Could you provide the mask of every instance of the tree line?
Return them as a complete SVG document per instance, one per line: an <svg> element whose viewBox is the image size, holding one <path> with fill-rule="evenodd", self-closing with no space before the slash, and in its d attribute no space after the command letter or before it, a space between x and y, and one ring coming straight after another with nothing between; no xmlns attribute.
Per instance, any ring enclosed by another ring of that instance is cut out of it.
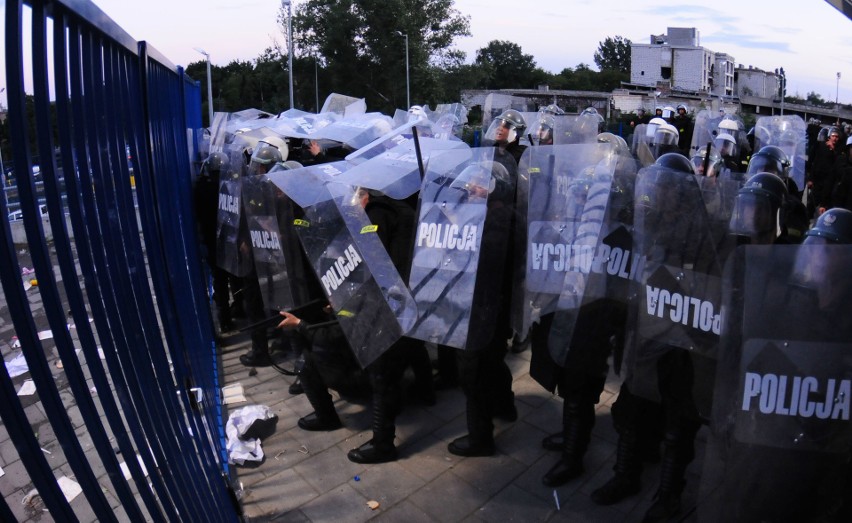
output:
<svg viewBox="0 0 852 523"><path fill-rule="evenodd" d="M620 36L610 37L599 43L594 59L598 72L584 62L554 74L540 68L532 55L524 53L519 45L507 40L494 40L478 50L470 64L465 53L452 47L456 38L470 36L470 18L455 9L453 0L309 0L297 6L292 18L294 106L315 113L329 93L336 92L366 99L369 109L389 113L406 106L406 39L407 35L410 89L412 104L430 105L458 101L463 89L535 88L548 84L552 89L610 91L629 79L630 65L630 41ZM290 108L286 43L265 48L254 60L235 60L225 66L211 66L214 111L230 112L250 107L275 112ZM197 61L186 66L186 74L202 83L202 92L206 93L206 61ZM282 29L286 27L286 14L279 9L278 20ZM204 120L208 116L206 95L202 100Z"/></svg>

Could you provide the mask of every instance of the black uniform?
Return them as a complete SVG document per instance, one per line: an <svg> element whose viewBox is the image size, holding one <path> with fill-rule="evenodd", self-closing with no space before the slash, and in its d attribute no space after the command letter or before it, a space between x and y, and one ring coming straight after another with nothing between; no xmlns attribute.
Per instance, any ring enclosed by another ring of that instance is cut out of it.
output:
<svg viewBox="0 0 852 523"><path fill-rule="evenodd" d="M403 402L401 384L402 377L409 364L414 367L417 386L431 389L431 363L423 341L402 337L372 363L367 369L373 391L373 438L367 443L349 452L348 459L358 463L377 463L395 460L397 455L394 443L395 431L395 419L402 409ZM371 193L365 210L379 237L403 280L407 281L411 263L415 218L414 211L409 204L375 193Z"/></svg>

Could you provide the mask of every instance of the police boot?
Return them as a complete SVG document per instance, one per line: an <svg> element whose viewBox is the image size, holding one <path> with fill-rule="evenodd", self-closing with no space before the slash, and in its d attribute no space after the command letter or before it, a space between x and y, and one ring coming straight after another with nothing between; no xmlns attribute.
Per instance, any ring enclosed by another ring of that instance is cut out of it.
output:
<svg viewBox="0 0 852 523"><path fill-rule="evenodd" d="M594 422L594 405L586 405L576 402L566 402L563 407L563 440L562 457L544 476L542 481L545 486L554 487L562 485L578 477L584 472L583 457L587 450L591 432Z"/></svg>
<svg viewBox="0 0 852 523"><path fill-rule="evenodd" d="M640 492L641 487L640 478L642 466L639 454L637 435L634 430L625 430L620 432L617 446L616 461L614 468L615 476L591 494L592 501L599 505L611 505Z"/></svg>
<svg viewBox="0 0 852 523"><path fill-rule="evenodd" d="M222 333L229 332L235 330L235 326L233 320L232 320L227 306L218 309L218 321L220 330Z"/></svg>
<svg viewBox="0 0 852 523"><path fill-rule="evenodd" d="M681 494L685 485L685 470L692 457L692 441L683 441L682 434L667 432L663 443L664 449L662 458L660 482L659 488L654 497L654 502L644 516L643 523L650 523L666 521L680 513L681 507Z"/></svg>
<svg viewBox="0 0 852 523"><path fill-rule="evenodd" d="M318 375L311 373L309 369L300 376L305 395L314 409L314 412L298 420L298 426L304 430L311 431L329 431L341 428L342 424L334 407L333 400L322 382L315 379Z"/></svg>
<svg viewBox="0 0 852 523"><path fill-rule="evenodd" d="M251 333L252 349L245 354L240 356L240 362L246 366L269 366L273 363L268 350L268 341L265 328L255 328Z"/></svg>
<svg viewBox="0 0 852 523"><path fill-rule="evenodd" d="M468 399L466 413L469 434L453 440L448 446L448 451L452 454L467 457L479 457L492 456L495 452L495 446L493 436L493 425L490 415L484 411L475 401Z"/></svg>
<svg viewBox="0 0 852 523"><path fill-rule="evenodd" d="M373 427L373 438L358 448L350 450L347 456L350 461L363 464L369 464L391 462L397 459L397 450L394 444L395 432L394 419L391 415L389 406L386 402L383 394L374 392L372 429Z"/></svg>
<svg viewBox="0 0 852 523"><path fill-rule="evenodd" d="M560 432L549 435L542 439L541 445L545 450L552 451L562 451L564 444L564 432Z"/></svg>

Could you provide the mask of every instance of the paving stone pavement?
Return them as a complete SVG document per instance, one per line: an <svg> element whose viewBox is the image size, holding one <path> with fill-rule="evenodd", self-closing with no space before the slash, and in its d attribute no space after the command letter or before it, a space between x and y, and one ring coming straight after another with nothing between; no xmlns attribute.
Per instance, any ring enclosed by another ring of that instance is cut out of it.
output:
<svg viewBox="0 0 852 523"><path fill-rule="evenodd" d="M446 444L466 432L464 398L460 389L438 390L436 406L407 405L397 420L396 444L400 455L396 462L373 465L354 464L345 457L348 451L371 439L369 402L353 404L332 393L344 428L329 432L308 432L297 427L297 420L313 411L304 395L289 395L288 388L294 379L270 367L258 367L255 372L238 361L250 344L244 335L223 338L221 357L225 384L241 383L248 402L226 406L225 420L229 410L252 404L265 404L279 416L275 433L261 442L265 456L263 463L235 468L246 521L333 522L387 521L424 522L502 522L506 521L639 522L652 502L659 476L659 465L646 465L641 494L610 507L596 506L588 495L611 477L617 438L609 412L621 384L617 376L610 374L597 409L597 420L586 459L584 476L557 489L542 486L541 477L558 460L558 454L541 449L540 440L560 427L562 400L548 393L529 376L530 351L508 355L507 361L514 374L513 388L520 419L513 423L495 421L497 455L483 458L462 458L448 453ZM692 513L703 455L704 428L698 435L696 460L689 466L681 521L695 521ZM278 353L283 367L292 367L292 355ZM367 502L376 500L379 508L371 509Z"/></svg>

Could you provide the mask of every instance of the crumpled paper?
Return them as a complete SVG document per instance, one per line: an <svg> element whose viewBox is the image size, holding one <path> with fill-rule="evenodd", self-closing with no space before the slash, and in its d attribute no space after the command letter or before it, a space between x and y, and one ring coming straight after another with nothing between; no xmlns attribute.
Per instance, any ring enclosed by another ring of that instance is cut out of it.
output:
<svg viewBox="0 0 852 523"><path fill-rule="evenodd" d="M274 430L274 425L277 421L277 416L266 405L251 405L236 410L229 416L225 430L227 439L226 444L230 464L242 465L249 461L261 462L264 457L260 437L252 436L262 436L270 430Z"/></svg>

